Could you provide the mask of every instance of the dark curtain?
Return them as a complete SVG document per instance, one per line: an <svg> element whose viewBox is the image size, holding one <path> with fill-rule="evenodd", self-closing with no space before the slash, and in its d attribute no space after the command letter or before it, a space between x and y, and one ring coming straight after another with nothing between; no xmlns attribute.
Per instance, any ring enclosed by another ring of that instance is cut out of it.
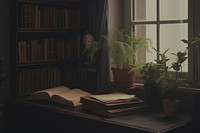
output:
<svg viewBox="0 0 200 133"><path fill-rule="evenodd" d="M188 25L189 31L189 41L198 34L200 33L200 1L198 0L188 0L189 6L189 15L188 13L189 21L189 27ZM189 60L188 64L189 64L188 68L189 74L189 80L194 81L192 82L200 83L200 48L195 48L191 47L190 49L189 47L189 52L188 56Z"/></svg>
<svg viewBox="0 0 200 133"><path fill-rule="evenodd" d="M89 30L93 31L93 32L95 39L99 41L101 38L103 34L107 34L108 28L107 20L108 10L108 0L88 0L88 5L89 23ZM103 93L108 92L108 91L110 87L110 83L109 66L109 60L108 56L107 45L102 43L97 64L97 71L96 80L95 93Z"/></svg>
<svg viewBox="0 0 200 133"><path fill-rule="evenodd" d="M88 5L89 27L89 28L92 32L93 30L94 36L96 39L100 39L101 35L107 33L108 28L107 27L107 18L108 8L108 4L107 0L88 0Z"/></svg>

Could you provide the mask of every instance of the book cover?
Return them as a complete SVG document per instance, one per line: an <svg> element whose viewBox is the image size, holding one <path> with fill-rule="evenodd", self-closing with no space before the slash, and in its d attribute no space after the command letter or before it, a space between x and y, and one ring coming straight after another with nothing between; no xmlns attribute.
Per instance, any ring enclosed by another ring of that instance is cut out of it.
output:
<svg viewBox="0 0 200 133"><path fill-rule="evenodd" d="M119 103L131 101L135 100L139 100L137 99L139 98L134 95L131 95L119 92L113 92L111 93L105 94L93 95L89 96L92 98L105 103Z"/></svg>
<svg viewBox="0 0 200 133"><path fill-rule="evenodd" d="M121 108L117 109L107 109L109 110L103 109L98 109L93 106L85 105L87 104L82 104L82 108L84 112L85 111L92 114L97 115L108 118L115 117L123 116L126 115L130 115L134 113L144 111L148 109L148 106L146 105L140 105L132 107Z"/></svg>
<svg viewBox="0 0 200 133"><path fill-rule="evenodd" d="M139 98L134 100L125 102L111 103L105 103L98 100L94 99L89 96L84 96L86 97L81 97L81 103L88 106L92 106L99 109L109 110L113 109L117 109L131 107L140 106L145 104L143 100L139 99Z"/></svg>
<svg viewBox="0 0 200 133"><path fill-rule="evenodd" d="M144 101L134 95L130 95L123 93L113 92L115 93L103 94L97 95L93 95L81 97L82 109L87 112L105 117L114 117L119 116L126 115L140 111L141 111L147 108L147 106Z"/></svg>

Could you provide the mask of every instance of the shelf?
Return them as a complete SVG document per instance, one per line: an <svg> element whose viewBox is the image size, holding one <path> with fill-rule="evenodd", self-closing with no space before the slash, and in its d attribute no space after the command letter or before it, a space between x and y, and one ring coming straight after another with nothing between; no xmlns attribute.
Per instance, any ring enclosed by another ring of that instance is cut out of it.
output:
<svg viewBox="0 0 200 133"><path fill-rule="evenodd" d="M12 16L10 20L10 34L10 38L13 38L10 42L10 56L10 63L12 64L9 69L12 74L12 79L9 79L14 94L12 95L15 97L26 94L30 94L34 91L66 84L70 86L75 86L80 85L81 81L80 68L80 59L82 47L81 44L82 44L81 37L84 32L82 28L87 29L86 25L88 25L85 19L87 14L87 10L82 10L87 8L87 0L16 0L11 0L10 3L10 16Z"/></svg>
<svg viewBox="0 0 200 133"><path fill-rule="evenodd" d="M35 4L42 5L47 5L56 6L60 6L71 7L69 8L74 7L80 7L81 5L81 1L79 0L73 0L77 2L70 2L70 0L49 0L43 1L29 0L18 0L19 3Z"/></svg>
<svg viewBox="0 0 200 133"><path fill-rule="evenodd" d="M39 28L41 29L33 28L18 28L18 32L21 33L57 33L55 32L64 33L80 33L81 31L82 30L74 29L63 29L53 28L55 29L49 28Z"/></svg>
<svg viewBox="0 0 200 133"><path fill-rule="evenodd" d="M68 62L65 60L49 60L47 61L29 61L21 63L18 63L18 67L33 66L45 65L54 64L65 64Z"/></svg>

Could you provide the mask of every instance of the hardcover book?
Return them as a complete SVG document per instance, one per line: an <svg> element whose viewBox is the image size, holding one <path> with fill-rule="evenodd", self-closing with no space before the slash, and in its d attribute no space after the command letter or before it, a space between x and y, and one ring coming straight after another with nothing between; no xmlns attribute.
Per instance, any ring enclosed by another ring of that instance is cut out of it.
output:
<svg viewBox="0 0 200 133"><path fill-rule="evenodd" d="M140 111L141 111L147 108L147 106L144 102L144 101L134 95L130 95L122 93L111 93L109 94L93 95L81 97L82 109L87 112L105 117L114 117L119 116L126 115Z"/></svg>
<svg viewBox="0 0 200 133"><path fill-rule="evenodd" d="M146 104L144 102L144 101L138 98L134 100L130 101L122 102L109 103L105 103L101 101L95 99L89 96L84 96L86 97L81 97L81 103L85 105L91 106L95 108L107 110L117 109L124 108L139 106Z"/></svg>
<svg viewBox="0 0 200 133"><path fill-rule="evenodd" d="M141 105L130 107L115 109L107 109L109 110L103 109L98 109L92 106L86 105L84 104L82 105L83 111L97 115L108 118L113 117L123 116L126 115L130 115L134 113L143 111L149 108L148 107L147 105Z"/></svg>

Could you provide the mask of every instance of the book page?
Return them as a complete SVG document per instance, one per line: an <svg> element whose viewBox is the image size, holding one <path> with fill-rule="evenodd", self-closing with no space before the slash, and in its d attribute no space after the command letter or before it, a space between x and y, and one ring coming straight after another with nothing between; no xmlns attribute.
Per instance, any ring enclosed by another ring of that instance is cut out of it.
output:
<svg viewBox="0 0 200 133"><path fill-rule="evenodd" d="M35 93L43 92L47 92L50 96L50 97L55 94L60 93L62 93L70 90L71 89L65 86L59 86L57 87L51 88L43 90L37 92Z"/></svg>
<svg viewBox="0 0 200 133"><path fill-rule="evenodd" d="M135 95L130 95L123 93L116 92L116 93L103 94L97 95L93 95L89 97L91 97L102 102L107 103L114 103L121 102L125 102L137 99L139 98L135 97Z"/></svg>
<svg viewBox="0 0 200 133"><path fill-rule="evenodd" d="M73 89L71 90L66 92L60 93L56 93L58 94L53 95L51 100L54 102L55 102L67 105L76 106L80 105L81 103L80 104L80 99L82 96L86 96L91 95L90 93L83 91L79 89Z"/></svg>
<svg viewBox="0 0 200 133"><path fill-rule="evenodd" d="M62 93L70 90L68 87L64 86L59 86L57 87L51 88L43 90L37 91L31 94L31 96L27 99L32 100L51 100L49 99L53 96L52 95L59 93Z"/></svg>

